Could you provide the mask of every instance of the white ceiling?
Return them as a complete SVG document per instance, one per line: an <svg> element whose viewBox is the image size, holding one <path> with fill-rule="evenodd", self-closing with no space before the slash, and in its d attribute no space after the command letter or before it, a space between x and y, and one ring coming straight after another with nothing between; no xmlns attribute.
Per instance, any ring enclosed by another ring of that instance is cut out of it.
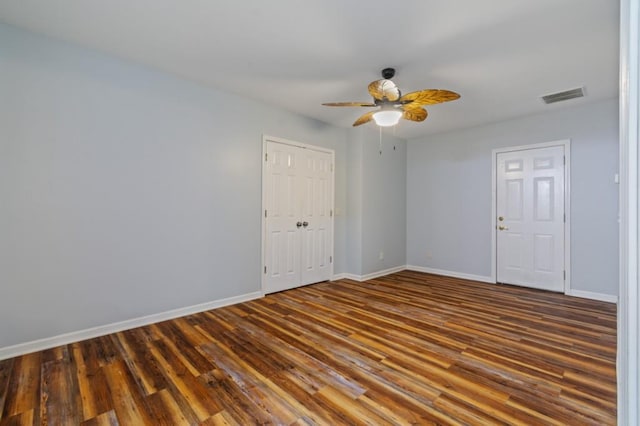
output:
<svg viewBox="0 0 640 426"><path fill-rule="evenodd" d="M104 51L173 73L179 76L274 105L345 128L367 109L322 107L322 101L370 101L366 84L379 78L382 67L396 67L395 82L404 93L425 88L443 88L461 93L461 100L429 107L429 117L424 123L401 122L395 131L399 137L412 138L618 96L618 55L619 1L610 0L406 0L398 1L358 0L0 0L0 21ZM543 104L538 96L585 85L587 97L549 106Z"/></svg>

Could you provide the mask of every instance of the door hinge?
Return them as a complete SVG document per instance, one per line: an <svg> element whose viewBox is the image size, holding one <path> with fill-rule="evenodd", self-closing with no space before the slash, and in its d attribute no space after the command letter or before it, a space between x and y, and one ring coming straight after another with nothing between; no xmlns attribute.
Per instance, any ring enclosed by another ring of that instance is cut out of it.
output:
<svg viewBox="0 0 640 426"><path fill-rule="evenodd" d="M566 280L566 270L563 270L563 280L567 281Z"/></svg>
<svg viewBox="0 0 640 426"><path fill-rule="evenodd" d="M566 222L566 214L567 213L563 214L563 222L567 223Z"/></svg>
<svg viewBox="0 0 640 426"><path fill-rule="evenodd" d="M563 165L566 165L566 156L563 156Z"/></svg>
<svg viewBox="0 0 640 426"><path fill-rule="evenodd" d="M333 210L330 210L330 217L334 216L333 215Z"/></svg>
<svg viewBox="0 0 640 426"><path fill-rule="evenodd" d="M267 216L267 211L265 208L264 215L266 219Z"/></svg>
<svg viewBox="0 0 640 426"><path fill-rule="evenodd" d="M329 258L330 263L332 263L332 256L330 256L330 260Z"/></svg>
<svg viewBox="0 0 640 426"><path fill-rule="evenodd" d="M267 272L267 268L268 267L264 266L264 274L268 273Z"/></svg>
<svg viewBox="0 0 640 426"><path fill-rule="evenodd" d="M265 163L267 161L268 157L268 153L265 153Z"/></svg>

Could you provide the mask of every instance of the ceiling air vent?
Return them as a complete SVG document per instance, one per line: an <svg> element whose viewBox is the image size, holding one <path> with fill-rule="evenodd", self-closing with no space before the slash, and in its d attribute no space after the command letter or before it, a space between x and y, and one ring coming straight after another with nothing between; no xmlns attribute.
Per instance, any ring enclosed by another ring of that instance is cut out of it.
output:
<svg viewBox="0 0 640 426"><path fill-rule="evenodd" d="M583 87L579 87L581 88L572 89L564 91L551 94L545 95L541 97L545 104L550 104L554 103L568 100L585 96L584 89Z"/></svg>

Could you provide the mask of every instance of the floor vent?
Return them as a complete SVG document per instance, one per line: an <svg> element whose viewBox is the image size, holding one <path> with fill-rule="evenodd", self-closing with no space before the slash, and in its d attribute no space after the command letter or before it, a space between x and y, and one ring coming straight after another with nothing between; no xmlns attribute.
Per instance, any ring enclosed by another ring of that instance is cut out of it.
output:
<svg viewBox="0 0 640 426"><path fill-rule="evenodd" d="M585 97L584 88L581 87L573 89L546 95L542 96L541 98L546 104L550 104L554 103L568 100L576 98Z"/></svg>

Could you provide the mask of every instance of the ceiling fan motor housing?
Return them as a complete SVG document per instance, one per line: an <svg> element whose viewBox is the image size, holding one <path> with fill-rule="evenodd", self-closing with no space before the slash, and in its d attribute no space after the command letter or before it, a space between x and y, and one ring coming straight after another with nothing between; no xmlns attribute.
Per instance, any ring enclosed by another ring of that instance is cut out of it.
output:
<svg viewBox="0 0 640 426"><path fill-rule="evenodd" d="M381 73L383 78L386 79L390 79L394 77L395 73L395 69L393 68L384 68Z"/></svg>

